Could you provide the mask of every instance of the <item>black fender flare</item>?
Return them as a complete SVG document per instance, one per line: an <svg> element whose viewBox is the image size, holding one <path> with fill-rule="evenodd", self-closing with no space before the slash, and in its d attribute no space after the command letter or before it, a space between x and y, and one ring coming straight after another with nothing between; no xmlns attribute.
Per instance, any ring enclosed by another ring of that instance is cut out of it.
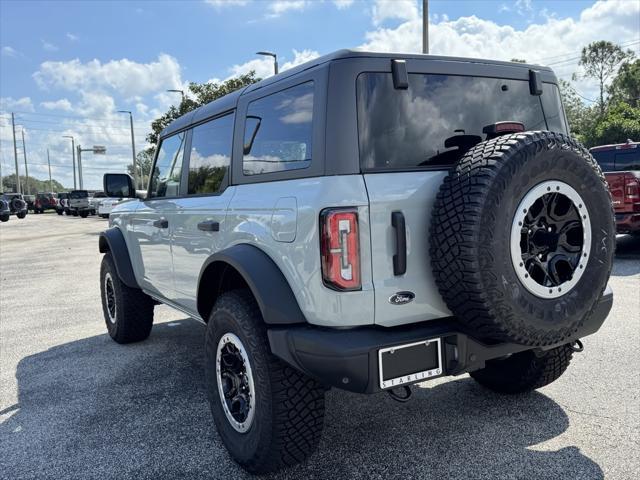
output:
<svg viewBox="0 0 640 480"><path fill-rule="evenodd" d="M140 288L136 280L133 270L127 246L123 235L120 229L116 227L113 227L100 233L99 238L99 252L104 253L111 252L114 261L116 266L117 273L121 281L128 287L138 289Z"/></svg>
<svg viewBox="0 0 640 480"><path fill-rule="evenodd" d="M202 267L199 275L197 299L199 312L202 316L204 312L202 308L204 295L208 296L209 303L214 304L219 291L213 284L214 291L205 292L203 289L211 288L211 284L203 281L203 277L214 263L223 267L230 266L237 271L248 286L257 302L265 324L277 325L306 323L306 319L299 306L291 287L278 266L265 252L254 246L247 244L239 244L218 252L210 256ZM203 318L206 322L209 318Z"/></svg>

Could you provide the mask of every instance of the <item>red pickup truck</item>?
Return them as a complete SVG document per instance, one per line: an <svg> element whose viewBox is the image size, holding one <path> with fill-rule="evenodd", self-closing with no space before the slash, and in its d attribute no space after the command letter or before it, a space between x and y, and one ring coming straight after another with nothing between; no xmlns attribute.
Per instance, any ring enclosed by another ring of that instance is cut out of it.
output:
<svg viewBox="0 0 640 480"><path fill-rule="evenodd" d="M640 143L629 140L625 143L592 147L589 151L600 165L604 173L611 192L616 217L617 233L624 234L640 235Z"/></svg>

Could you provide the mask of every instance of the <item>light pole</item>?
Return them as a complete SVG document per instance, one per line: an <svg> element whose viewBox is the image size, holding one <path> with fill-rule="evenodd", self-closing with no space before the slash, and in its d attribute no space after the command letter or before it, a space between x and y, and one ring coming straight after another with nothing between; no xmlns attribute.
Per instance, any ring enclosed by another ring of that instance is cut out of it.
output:
<svg viewBox="0 0 640 480"><path fill-rule="evenodd" d="M277 75L278 73L278 69L277 54L267 51L260 51L255 54L260 55L273 57L274 61L274 74Z"/></svg>
<svg viewBox="0 0 640 480"><path fill-rule="evenodd" d="M78 163L78 171L80 191L83 189L83 180L82 167L81 156L82 152L91 152L95 154L106 154L106 147L102 146L94 145L92 148L82 149L81 145L77 145Z"/></svg>
<svg viewBox="0 0 640 480"><path fill-rule="evenodd" d="M75 191L77 189L76 176L76 166L75 149L74 136L64 135L63 138L69 138L71 139L72 147L73 170L74 188Z"/></svg>
<svg viewBox="0 0 640 480"><path fill-rule="evenodd" d="M50 187L49 191L53 193L52 183L51 168L49 152L49 150L47 147L47 156L49 175L49 183Z"/></svg>
<svg viewBox="0 0 640 480"><path fill-rule="evenodd" d="M168 89L167 92L180 93L181 95L181 104L184 100L185 95L183 90L179 89Z"/></svg>
<svg viewBox="0 0 640 480"><path fill-rule="evenodd" d="M17 147L15 131L15 119L13 111L11 115L12 121L13 142L14 150L15 169L16 173L16 193L21 193L21 187L20 182L18 162L17 151Z"/></svg>
<svg viewBox="0 0 640 480"><path fill-rule="evenodd" d="M423 54L429 54L429 41L428 26L429 22L428 17L428 0L423 0L423 43Z"/></svg>
<svg viewBox="0 0 640 480"><path fill-rule="evenodd" d="M128 113L130 118L131 139L132 147L133 171L134 183L136 190L139 184L138 179L136 161L135 143L134 136L132 113L133 112L121 110L117 113Z"/></svg>
<svg viewBox="0 0 640 480"><path fill-rule="evenodd" d="M29 178L28 171L27 158L26 151L24 134L24 130L22 128L21 132L23 148L23 152L25 167L26 178L25 189L25 194L30 194L29 185Z"/></svg>

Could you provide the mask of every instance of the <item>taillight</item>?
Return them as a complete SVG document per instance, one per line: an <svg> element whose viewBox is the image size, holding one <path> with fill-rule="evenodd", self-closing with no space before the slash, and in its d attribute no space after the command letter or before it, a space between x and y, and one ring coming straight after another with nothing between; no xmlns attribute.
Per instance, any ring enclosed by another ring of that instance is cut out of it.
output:
<svg viewBox="0 0 640 480"><path fill-rule="evenodd" d="M635 203L640 201L640 180L632 175L625 175L624 188L624 199L625 203Z"/></svg>
<svg viewBox="0 0 640 480"><path fill-rule="evenodd" d="M357 290L361 289L359 237L357 209L350 208L348 209L328 209L321 212L320 220L321 224L321 253L323 281L329 287L336 290Z"/></svg>

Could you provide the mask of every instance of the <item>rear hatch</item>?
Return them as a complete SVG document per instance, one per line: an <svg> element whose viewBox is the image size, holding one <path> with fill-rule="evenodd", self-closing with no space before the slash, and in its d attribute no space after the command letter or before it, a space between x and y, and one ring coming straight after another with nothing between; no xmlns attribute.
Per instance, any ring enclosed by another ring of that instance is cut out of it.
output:
<svg viewBox="0 0 640 480"><path fill-rule="evenodd" d="M543 95L537 96L530 93L527 70L523 69L522 80L434 74L409 74L408 89L394 88L392 73L362 73L357 81L358 122L360 159L370 203L372 269L375 294L375 323L390 326L442 317L451 315L439 294L432 274L429 256L429 232L431 211L439 188L448 170L469 148L486 139L482 128L502 121L521 122L526 130L549 130L568 133L557 87L549 83L543 83Z"/></svg>
<svg viewBox="0 0 640 480"><path fill-rule="evenodd" d="M611 192L614 209L617 214L633 213L640 212L640 143L626 142L628 143L612 146L593 147L590 151L603 170Z"/></svg>
<svg viewBox="0 0 640 480"><path fill-rule="evenodd" d="M88 192L83 190L79 190L77 191L73 191L69 193L69 207L77 209L89 208L89 203Z"/></svg>

